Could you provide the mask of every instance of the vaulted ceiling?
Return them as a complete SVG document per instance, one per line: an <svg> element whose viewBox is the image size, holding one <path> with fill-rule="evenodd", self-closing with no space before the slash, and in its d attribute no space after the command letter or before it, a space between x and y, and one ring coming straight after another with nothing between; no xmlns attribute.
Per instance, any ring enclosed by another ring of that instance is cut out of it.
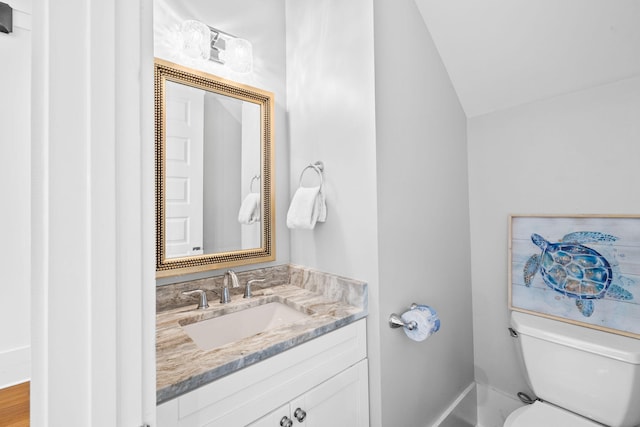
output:
<svg viewBox="0 0 640 427"><path fill-rule="evenodd" d="M466 114L470 117L538 100L552 97L640 75L640 0L415 0L446 67Z"/></svg>

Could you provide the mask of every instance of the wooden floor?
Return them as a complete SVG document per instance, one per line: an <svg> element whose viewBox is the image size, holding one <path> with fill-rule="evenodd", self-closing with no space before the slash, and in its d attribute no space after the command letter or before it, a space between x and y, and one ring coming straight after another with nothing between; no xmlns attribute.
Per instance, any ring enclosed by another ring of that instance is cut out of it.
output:
<svg viewBox="0 0 640 427"><path fill-rule="evenodd" d="M30 383L27 382L0 390L0 426L5 427L27 427L30 425L29 418L29 403Z"/></svg>

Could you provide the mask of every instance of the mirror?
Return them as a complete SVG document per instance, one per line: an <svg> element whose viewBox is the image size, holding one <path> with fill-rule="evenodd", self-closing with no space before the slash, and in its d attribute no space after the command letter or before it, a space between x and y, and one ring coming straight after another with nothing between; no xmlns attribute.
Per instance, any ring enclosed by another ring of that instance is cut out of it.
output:
<svg viewBox="0 0 640 427"><path fill-rule="evenodd" d="M273 121L274 97L272 93L237 83L156 58L155 68L156 224L156 277L163 277L275 260L273 165Z"/></svg>

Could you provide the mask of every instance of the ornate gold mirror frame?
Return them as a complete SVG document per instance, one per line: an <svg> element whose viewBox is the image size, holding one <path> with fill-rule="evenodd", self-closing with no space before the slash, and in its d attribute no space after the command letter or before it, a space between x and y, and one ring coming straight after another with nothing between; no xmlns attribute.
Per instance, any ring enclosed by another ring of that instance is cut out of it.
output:
<svg viewBox="0 0 640 427"><path fill-rule="evenodd" d="M273 261L275 257L275 201L273 172L274 168L274 131L273 127L274 105L273 93L240 84L156 58L155 63L155 142L156 220L156 278L165 277L255 263ZM261 241L259 247L221 252L204 253L200 255L182 256L168 258L166 248L166 200L167 182L166 178L167 154L166 128L167 124L166 105L166 85L168 81L258 105L260 110L260 197Z"/></svg>

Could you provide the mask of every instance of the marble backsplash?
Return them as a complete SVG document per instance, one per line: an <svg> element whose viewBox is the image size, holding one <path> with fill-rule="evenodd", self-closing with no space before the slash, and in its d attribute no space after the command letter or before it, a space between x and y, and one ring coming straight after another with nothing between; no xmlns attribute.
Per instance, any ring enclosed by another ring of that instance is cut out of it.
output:
<svg viewBox="0 0 640 427"><path fill-rule="evenodd" d="M289 265L289 276L290 284L300 287L311 292L320 294L330 300L340 301L353 306L361 308L368 312L368 288L364 282L314 270L305 267L294 265Z"/></svg>
<svg viewBox="0 0 640 427"><path fill-rule="evenodd" d="M262 279L266 281L252 285L254 292L270 287L286 284L290 284L312 292L320 294L329 299L343 302L347 304L367 310L367 286L363 286L365 282L333 275L297 265L287 264L276 266L236 272L240 288L230 289L231 297L244 293L244 286L249 280ZM224 273L217 276L160 286L156 287L156 311L160 312L191 305L197 303L197 296L191 295L183 295L184 291L199 289L206 291L208 299L212 301L219 299L220 291L223 285Z"/></svg>

